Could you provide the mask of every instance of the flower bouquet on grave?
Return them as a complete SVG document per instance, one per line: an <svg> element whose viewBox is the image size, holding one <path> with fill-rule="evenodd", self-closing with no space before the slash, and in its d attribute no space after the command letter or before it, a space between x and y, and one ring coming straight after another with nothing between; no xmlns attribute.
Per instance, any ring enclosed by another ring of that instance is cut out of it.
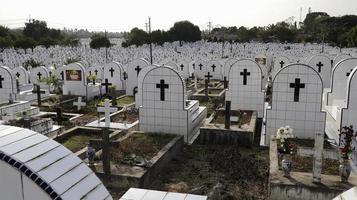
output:
<svg viewBox="0 0 357 200"><path fill-rule="evenodd" d="M341 131L339 135L339 148L341 157L339 169L340 172L341 182L347 182L351 172L351 167L349 163L349 158L353 151L352 143L352 139L354 130L353 131L353 126L347 127L348 126L344 126L341 130Z"/></svg>
<svg viewBox="0 0 357 200"><path fill-rule="evenodd" d="M292 165L291 156L295 154L296 150L296 146L292 143L290 143L288 139L294 137L292 133L294 131L289 126L285 126L278 129L276 137L278 141L277 140L278 148L278 152L280 159L282 156L281 166L285 176L287 177L290 176L290 172L292 169Z"/></svg>
<svg viewBox="0 0 357 200"><path fill-rule="evenodd" d="M278 153L281 154L294 154L294 153L296 150L296 144L295 146L292 142L291 144L288 139L294 137L292 133L293 133L293 129L289 126L285 126L278 129L277 133L276 138L278 141Z"/></svg>

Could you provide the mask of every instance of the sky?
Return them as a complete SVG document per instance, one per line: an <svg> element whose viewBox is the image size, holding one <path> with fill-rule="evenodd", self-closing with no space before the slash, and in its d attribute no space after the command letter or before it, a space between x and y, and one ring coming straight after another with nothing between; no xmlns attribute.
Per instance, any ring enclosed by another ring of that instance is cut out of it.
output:
<svg viewBox="0 0 357 200"><path fill-rule="evenodd" d="M207 29L208 21L212 22L213 27L222 26L244 26L248 27L259 26L263 26L281 21L293 16L297 22L300 18L300 8L302 8L302 21L311 6L312 12L319 11L327 12L329 15L336 16L351 14L357 15L357 0L178 0L174 1L168 0L58 0L54 1L50 0L3 0L0 4L0 24L10 28L23 27L26 20L30 18L43 20L47 22L48 26L52 28L82 28L97 31L102 31L106 30L115 32L128 31L135 27L137 27L145 30L145 24L150 16L153 30L159 29L166 30L173 26L174 22L184 20L188 20L197 25L202 29Z"/></svg>

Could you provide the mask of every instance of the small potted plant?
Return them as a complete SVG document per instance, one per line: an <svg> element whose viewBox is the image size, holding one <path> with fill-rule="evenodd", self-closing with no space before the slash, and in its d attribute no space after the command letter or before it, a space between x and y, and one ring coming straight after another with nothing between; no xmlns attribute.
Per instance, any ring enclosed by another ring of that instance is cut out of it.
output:
<svg viewBox="0 0 357 200"><path fill-rule="evenodd" d="M352 143L352 139L354 131L352 126L348 127L346 126L342 128L342 129L339 136L339 148L341 157L340 162L339 170L341 179L341 182L347 182L351 172L351 167L349 164L349 159L351 154L353 150L351 143Z"/></svg>

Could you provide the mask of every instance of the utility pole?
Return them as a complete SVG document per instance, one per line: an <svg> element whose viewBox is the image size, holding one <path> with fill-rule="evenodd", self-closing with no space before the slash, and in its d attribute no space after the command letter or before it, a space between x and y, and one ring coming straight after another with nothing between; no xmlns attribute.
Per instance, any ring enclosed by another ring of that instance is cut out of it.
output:
<svg viewBox="0 0 357 200"><path fill-rule="evenodd" d="M320 53L324 53L324 42L325 34L323 34L322 37L322 52Z"/></svg>
<svg viewBox="0 0 357 200"><path fill-rule="evenodd" d="M212 21L209 20L207 27L208 25L208 32L210 35L212 28Z"/></svg>
<svg viewBox="0 0 357 200"><path fill-rule="evenodd" d="M107 45L105 49L106 59L106 64L107 62L108 56L107 47ZM105 38L107 38L107 31L105 29Z"/></svg>
<svg viewBox="0 0 357 200"><path fill-rule="evenodd" d="M148 31L148 27L149 25L146 21L145 25L145 29L147 33Z"/></svg>
<svg viewBox="0 0 357 200"><path fill-rule="evenodd" d="M151 17L148 17L149 21L148 24L149 22L149 38L150 52L150 60L151 66L153 64L152 51L152 43L151 28Z"/></svg>

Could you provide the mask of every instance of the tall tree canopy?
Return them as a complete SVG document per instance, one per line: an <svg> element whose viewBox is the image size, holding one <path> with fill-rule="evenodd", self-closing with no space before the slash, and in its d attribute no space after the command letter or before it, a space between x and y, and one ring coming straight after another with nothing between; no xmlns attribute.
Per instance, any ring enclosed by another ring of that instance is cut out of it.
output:
<svg viewBox="0 0 357 200"><path fill-rule="evenodd" d="M98 49L100 48L107 47L107 48L111 46L109 39L105 36L101 34L96 34L91 37L90 47L94 49Z"/></svg>

